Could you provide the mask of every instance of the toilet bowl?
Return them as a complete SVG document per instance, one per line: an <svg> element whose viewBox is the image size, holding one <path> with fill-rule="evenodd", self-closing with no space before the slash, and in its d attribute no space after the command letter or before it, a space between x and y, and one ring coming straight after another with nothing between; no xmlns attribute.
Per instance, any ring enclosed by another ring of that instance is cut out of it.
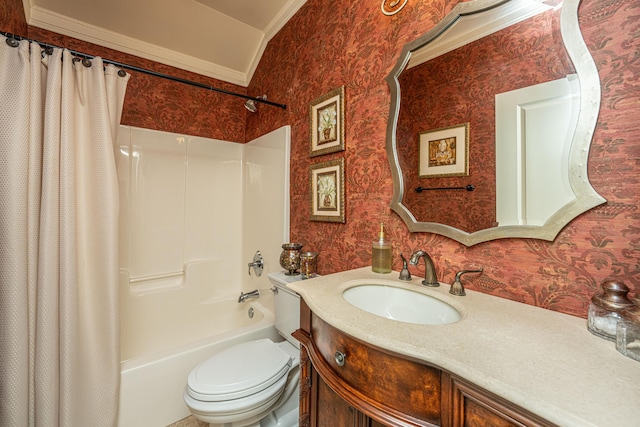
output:
<svg viewBox="0 0 640 427"><path fill-rule="evenodd" d="M286 276L282 273L271 273L268 278L275 286L275 309L276 327L285 340L277 343L269 339L263 339L241 343L221 351L194 368L189 374L184 392L184 400L194 417L215 427L293 427L298 425L299 344L291 337L291 333L299 327L299 296L285 287L286 283L300 278Z"/></svg>

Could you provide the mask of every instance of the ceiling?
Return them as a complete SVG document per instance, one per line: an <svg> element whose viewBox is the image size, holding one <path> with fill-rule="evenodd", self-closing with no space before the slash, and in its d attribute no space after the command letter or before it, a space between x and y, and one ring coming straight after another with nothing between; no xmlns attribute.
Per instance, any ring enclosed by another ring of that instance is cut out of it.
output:
<svg viewBox="0 0 640 427"><path fill-rule="evenodd" d="M172 66L243 86L248 85L268 42L307 0L22 0L28 25L41 28Z"/></svg>

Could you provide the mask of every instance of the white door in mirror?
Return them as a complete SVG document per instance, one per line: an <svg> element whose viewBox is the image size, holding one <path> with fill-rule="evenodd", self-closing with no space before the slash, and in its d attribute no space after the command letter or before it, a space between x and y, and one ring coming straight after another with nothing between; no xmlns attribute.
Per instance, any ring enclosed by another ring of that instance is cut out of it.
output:
<svg viewBox="0 0 640 427"><path fill-rule="evenodd" d="M499 225L544 225L551 216L564 205L575 199L575 195L571 187L568 170L569 154L580 107L580 87L577 75L570 75L565 78L496 95L496 217Z"/></svg>

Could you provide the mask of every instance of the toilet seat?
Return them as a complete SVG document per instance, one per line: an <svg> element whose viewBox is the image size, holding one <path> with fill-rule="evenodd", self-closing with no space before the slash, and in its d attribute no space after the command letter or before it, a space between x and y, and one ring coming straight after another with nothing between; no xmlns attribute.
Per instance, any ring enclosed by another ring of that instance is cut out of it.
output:
<svg viewBox="0 0 640 427"><path fill-rule="evenodd" d="M275 385L271 393L267 392L265 397L268 401L273 391L279 391L283 386L293 362L291 355L284 351L269 339L262 339L239 344L222 351L192 370L188 377L186 391L191 398L203 402L226 402L259 394ZM253 401L262 399L255 395Z"/></svg>
<svg viewBox="0 0 640 427"><path fill-rule="evenodd" d="M241 416L241 418L246 418L262 412L266 409L271 408L280 397L284 391L287 380L287 376L283 376L281 380L273 386L265 389L255 394L243 398L224 401L204 401L195 399L191 397L187 389L184 396L185 401L193 413L208 417L209 422L223 423L232 421Z"/></svg>
<svg viewBox="0 0 640 427"><path fill-rule="evenodd" d="M260 339L235 345L214 355L189 373L183 393L184 400L191 413L200 421L212 424L237 427L256 426L264 420L270 426L281 419L288 420L286 426L297 425L300 370L300 347L290 334L299 328L299 311L300 297L285 287L292 278L287 276L276 277L269 273L269 280L276 288L283 291L274 294L276 319L281 319L273 325L280 336L287 340L276 343L268 339ZM269 330L269 335L276 331Z"/></svg>

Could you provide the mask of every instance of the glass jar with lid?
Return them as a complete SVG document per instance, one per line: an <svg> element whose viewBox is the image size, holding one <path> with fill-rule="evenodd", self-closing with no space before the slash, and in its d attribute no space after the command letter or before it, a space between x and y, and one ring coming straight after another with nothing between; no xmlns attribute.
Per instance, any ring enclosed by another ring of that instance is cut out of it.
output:
<svg viewBox="0 0 640 427"><path fill-rule="evenodd" d="M592 298L588 313L588 330L598 336L611 341L616 341L616 329L618 321L622 318L621 311L635 306L634 302L629 299L627 295L630 289L624 283L613 281L606 281L601 284L602 291L595 294Z"/></svg>
<svg viewBox="0 0 640 427"><path fill-rule="evenodd" d="M621 313L622 319L617 323L616 346L617 350L624 355L640 362L640 304L639 306L640 300L636 300L636 305L633 307L625 310Z"/></svg>

